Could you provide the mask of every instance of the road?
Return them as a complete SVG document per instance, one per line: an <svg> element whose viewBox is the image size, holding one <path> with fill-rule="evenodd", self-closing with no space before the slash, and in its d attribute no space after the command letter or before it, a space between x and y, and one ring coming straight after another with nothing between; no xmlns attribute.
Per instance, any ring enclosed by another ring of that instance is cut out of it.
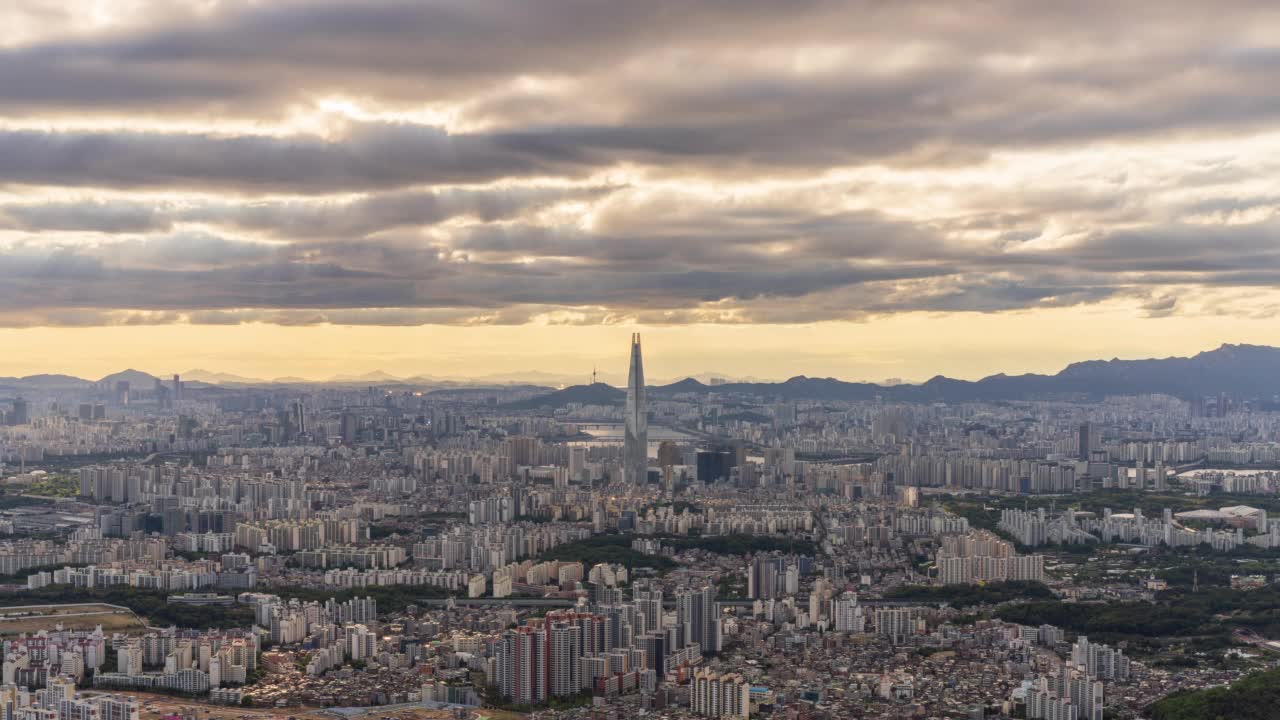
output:
<svg viewBox="0 0 1280 720"><path fill-rule="evenodd" d="M510 598L453 598L455 605L463 607L563 608L570 608L576 606L576 602L569 599L551 598L508 597ZM939 606L946 604L940 601L860 600L858 604L869 607L900 607ZM722 607L751 608L755 600L746 599L723 599L716 602ZM416 601L418 605L430 607L444 607L449 603L449 599L431 598L423 598ZM807 596L796 596L797 606L807 606L808 600ZM674 598L664 598L664 607L675 608Z"/></svg>

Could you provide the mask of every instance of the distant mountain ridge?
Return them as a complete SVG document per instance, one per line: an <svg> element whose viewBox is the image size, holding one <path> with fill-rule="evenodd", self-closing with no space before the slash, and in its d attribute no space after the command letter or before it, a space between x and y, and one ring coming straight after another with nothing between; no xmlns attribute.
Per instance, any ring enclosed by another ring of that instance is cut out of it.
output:
<svg viewBox="0 0 1280 720"><path fill-rule="evenodd" d="M728 383L709 386L691 378L667 385L649 386L649 394L655 397L667 397L685 393L735 393L759 395L786 401L815 400L865 401L879 397L889 401L920 402L956 402L1023 399L1059 396L1083 396L1097 398L1108 395L1164 394L1185 398L1223 394L1247 397L1267 397L1280 395L1280 347L1226 344L1190 357L1173 357L1160 359L1089 361L1072 363L1055 375L1028 374L1016 375L996 374L973 382L937 376L919 385L886 385L797 376L779 383ZM593 386L575 386L519 403L525 407L561 405L589 396L598 405L612 396L614 405L622 403L625 393L615 387L612 395Z"/></svg>
<svg viewBox="0 0 1280 720"><path fill-rule="evenodd" d="M958 402L1072 396L1101 397L1106 395L1165 394L1186 398L1224 394L1236 396L1269 398L1280 395L1280 347L1226 344L1193 356L1129 360L1093 360L1072 363L1056 374L991 375L976 381L958 380L939 375L921 384L885 385L800 375L781 382L730 382L711 386L691 377L664 385L649 385L653 397L670 397L685 393L746 393L783 400L870 400L878 397L890 401L923 402ZM194 369L183 380L232 385L408 384L470 387L498 385L495 378L450 381L422 375L401 379L379 371L318 382L294 378L263 380ZM0 377L0 388L12 392L84 388L95 383L128 382L139 389L153 385L157 377L131 368L94 381L63 375L45 374L22 377ZM623 403L625 392L607 383L568 386L507 406L514 408L559 407L570 403L607 405Z"/></svg>
<svg viewBox="0 0 1280 720"><path fill-rule="evenodd" d="M90 381L71 376L58 374L39 374L20 378L12 377L0 377L0 386L11 387L21 386L36 389L61 389L82 388L90 385Z"/></svg>

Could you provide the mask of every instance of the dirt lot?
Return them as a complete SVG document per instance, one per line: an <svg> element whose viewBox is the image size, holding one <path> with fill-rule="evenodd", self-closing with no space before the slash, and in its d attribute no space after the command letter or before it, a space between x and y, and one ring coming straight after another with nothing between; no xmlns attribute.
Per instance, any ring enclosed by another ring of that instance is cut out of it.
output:
<svg viewBox="0 0 1280 720"><path fill-rule="evenodd" d="M136 692L127 692L142 701L141 720L158 720L162 716L171 714L196 716L203 720L336 720L338 716L317 708L307 708L253 709L210 705L164 695ZM449 711L420 709L383 709L374 707L366 714L358 716L358 720L381 720L386 717L398 720L447 720L454 717ZM472 720L523 720L528 716L494 710L476 710L471 713Z"/></svg>
<svg viewBox="0 0 1280 720"><path fill-rule="evenodd" d="M48 605L0 608L0 636L35 632L42 629L51 629L59 623L65 628L91 630L101 624L105 632L144 631L145 627L132 612L98 604L82 605Z"/></svg>

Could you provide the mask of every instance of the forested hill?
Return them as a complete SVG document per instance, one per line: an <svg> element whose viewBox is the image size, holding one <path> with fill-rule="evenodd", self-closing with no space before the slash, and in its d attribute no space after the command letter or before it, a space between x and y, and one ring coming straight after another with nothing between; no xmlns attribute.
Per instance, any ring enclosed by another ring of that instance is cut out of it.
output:
<svg viewBox="0 0 1280 720"><path fill-rule="evenodd" d="M1251 675L1230 686L1174 694L1154 703L1151 708L1151 717L1155 720L1274 720L1280 716L1280 669Z"/></svg>

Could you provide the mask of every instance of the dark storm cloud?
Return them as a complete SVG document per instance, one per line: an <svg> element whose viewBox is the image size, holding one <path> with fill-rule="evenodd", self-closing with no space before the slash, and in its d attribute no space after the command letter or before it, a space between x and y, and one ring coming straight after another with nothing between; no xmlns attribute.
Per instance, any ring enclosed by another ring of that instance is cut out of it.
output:
<svg viewBox="0 0 1280 720"><path fill-rule="evenodd" d="M355 123L339 137L88 130L72 131L0 130L0 184L155 189L163 188L306 194L352 192L430 184L481 183L509 178L576 177L628 164L664 170L745 177L770 172L793 176L836 167L880 162L902 166L974 164L998 148L1075 142L1194 129L1249 127L1280 118L1280 100L1270 96L1238 102L1234 112L1222 97L1196 97L1175 103L1175 107L1118 108L1106 112L1068 111L1061 117L1037 117L1034 107L1012 107L966 124L947 119L945 110L914 107L909 97L898 110L878 109L879 117L859 123L850 102L830 102L830 106L801 113L789 110L772 119L740 115L715 123L681 123L679 116L665 116L665 124L565 125L453 134L437 127L407 123ZM805 101L777 100L787 108L806 107Z"/></svg>
<svg viewBox="0 0 1280 720"><path fill-rule="evenodd" d="M203 233L186 233L49 249L25 247L0 256L0 309L30 307L34 296L47 308L111 308L194 311L257 308L266 310L476 308L497 311L514 306L570 307L593 306L678 308L700 303L768 297L794 297L854 285L900 281L948 273L935 264L824 261L802 256L784 256L762 264L746 250L733 255L679 253L677 262L641 262L616 248L648 244L670 257L679 246L714 245L709 235L702 244L670 237L565 235L519 224L508 229L506 243L436 245L410 239L371 238L358 242L325 242L273 244L234 240Z"/></svg>
<svg viewBox="0 0 1280 720"><path fill-rule="evenodd" d="M1142 309L1146 316L1151 318L1166 317L1173 315L1176 310L1178 299L1175 295L1156 295L1142 305Z"/></svg>
<svg viewBox="0 0 1280 720"><path fill-rule="evenodd" d="M227 225L238 229L263 231L284 238L304 239L314 237L360 237L395 228L429 226L446 220L465 217L488 222L503 220L564 201L597 199L613 191L608 187L547 187L543 186L482 189L449 189L433 191L407 191L376 194L356 200L316 201L309 200L211 204L193 207L177 214L183 220Z"/></svg>
<svg viewBox="0 0 1280 720"><path fill-rule="evenodd" d="M462 183L487 181L510 176L576 174L601 163L584 151L566 147L540 148L527 140L473 135L451 135L435 127L400 124L361 124L339 140L330 141L312 136L223 135L190 133L0 130L0 184L129 188L209 188L249 192L335 193L427 183Z"/></svg>
<svg viewBox="0 0 1280 720"><path fill-rule="evenodd" d="M723 312L729 321L798 322L912 311L985 312L1085 304L1125 295L1138 298L1150 316L1172 313L1178 303L1162 289L1175 284L1242 286L1280 283L1280 253L1275 252L1276 227L1269 224L1218 229L1214 238L1249 257L1249 268L1212 261L1173 263L1152 249L1186 247L1198 229L1181 226L1111 236L1040 252L1002 252L995 247L966 254L924 228L896 229L900 223L865 213L833 215L819 235L896 233L911 239L911 243L876 242L859 247L811 246L804 254L783 254L766 261L752 239L743 237L595 236L565 236L539 228L508 226L501 243L488 236L482 249L472 234L456 248L417 241L373 238L353 243L265 244L196 233L179 233L80 247L18 248L0 256L0 318L32 307L53 318L57 313L111 308L148 313L133 318L140 323L178 311L188 322L310 324L328 322L385 324L522 322L538 312L567 308L595 308L623 314L664 313L667 322L688 321ZM644 244L660 249L655 259L615 249ZM702 245L739 250L720 254L680 250ZM788 227L786 217L765 226Z"/></svg>
<svg viewBox="0 0 1280 720"><path fill-rule="evenodd" d="M1248 157L1247 140L1266 137L1280 120L1280 95L1274 92L1280 8L1265 2L933 3L819 0L655 0L651 2L476 0L224 3L202 12L171 10L122 29L46 35L0 51L0 188L12 194L0 203L0 324L244 323L515 324L549 311L573 309L557 322L611 322L622 316L668 322L802 322L912 311L983 312L1088 304L1124 296L1155 318L1186 307L1172 287L1261 287L1280 282L1280 244L1269 182L1277 168ZM1176 154L1105 162L1125 149L1194 141L1222 143L1223 152L1178 165ZM843 173L895 176L896 187L817 188L807 197L805 182ZM360 110L322 135L289 128L330 126L337 114L315 109L335 97ZM1058 177L1058 154L1100 159L1069 177ZM1008 169L1001 162L1023 150L1036 150L1041 162ZM444 116L441 127L403 119ZM977 179L936 178L949 168ZM289 125L296 113L318 125Z"/></svg>
<svg viewBox="0 0 1280 720"><path fill-rule="evenodd" d="M0 229L10 229L30 231L87 231L109 233L141 232L168 229L171 223L159 213L153 205L131 202L108 202L91 200L82 202L70 202L16 203L9 205L0 205Z"/></svg>
<svg viewBox="0 0 1280 720"><path fill-rule="evenodd" d="M405 327L432 324L463 325L516 325L526 323L536 314L537 310L514 307L499 310L464 308L387 308L328 310L217 310L186 313L182 319L193 324L216 325L235 325L249 323L266 323L289 326L301 326L321 324L370 325Z"/></svg>
<svg viewBox="0 0 1280 720"><path fill-rule="evenodd" d="M357 123L345 135L330 140L314 136L233 135L112 130L74 131L0 130L0 185L103 187L119 189L176 189L309 194L368 191L424 184L480 183L504 179L554 176L576 178L625 163L742 174L768 167L794 173L821 167L896 157L911 163L930 133L907 124L868 128L831 128L799 125L784 132L779 125L755 123L732 126L565 126L486 133L451 134L437 127L413 124Z"/></svg>
<svg viewBox="0 0 1280 720"><path fill-rule="evenodd" d="M0 143L0 182L61 185L213 187L307 193L551 174L571 176L625 162L679 170L804 172L829 166L880 162L915 165L979 162L997 149L1187 132L1219 134L1276 121L1280 101L1271 89L1274 49L1222 50L1243 29L1276 21L1276 10L1260 3L1236 3L1232 13L1191 3L1165 3L1155 15L1134 4L1076 4L1068 15L1041 4L991 3L962 10L913 3L841 2L702 2L608 3L568 0L536 4L511 2L272 3L224 11L184 25L141 29L114 36L40 43L8 50L0 61L0 108L15 116L63 105L70 112L173 108L176 114L259 117L332 94L418 106L434 102L460 104L462 118L484 119L490 130L451 134L426 125L365 124L330 142L307 136L220 135L149 132L5 132ZM804 48L838 44L854 54L830 67L797 71ZM1097 25L1141 20L1142 46L1093 32ZM886 70L866 61L916 48L901 67ZM752 53L771 51L781 59L752 63Z"/></svg>
<svg viewBox="0 0 1280 720"><path fill-rule="evenodd" d="M1280 224L1272 222L1221 226L1203 225L1155 226L1142 230L1128 230L1096 235L1072 248L1071 259L1078 266L1102 272L1138 272L1203 273L1209 281L1217 274L1245 271L1280 268Z"/></svg>
<svg viewBox="0 0 1280 720"><path fill-rule="evenodd" d="M553 0L534 4L515 0L480 3L453 1L421 2L370 0L357 3L279 1L248 7L231 4L210 16L99 38L52 41L11 49L0 55L0 100L13 107L158 107L210 103L282 101L319 92L346 91L359 96L378 93L421 100L474 89L475 84L527 73L576 73L585 68L614 63L662 43L746 36L767 26L778 30L795 24L796 13L838 10L838 3L810 0L798 2L658 0L644 3L607 3L590 0ZM733 28L725 27L725 17L734 17Z"/></svg>
<svg viewBox="0 0 1280 720"><path fill-rule="evenodd" d="M876 283L816 294L800 298L772 298L742 303L734 321L753 323L810 323L836 318L857 320L872 316L915 311L940 312L974 312L989 313L1030 308L1064 307L1102 301L1127 293L1125 288L1072 283L1070 278L1057 278L1050 282L1042 278L1001 273L993 274L977 273L926 279L903 284Z"/></svg>
<svg viewBox="0 0 1280 720"><path fill-rule="evenodd" d="M97 255L113 266L124 268L154 268L163 270L198 269L220 267L237 267L269 261L278 253L278 249L268 244L238 241L207 233L194 231L180 231L168 235L134 239L98 246Z"/></svg>
<svg viewBox="0 0 1280 720"><path fill-rule="evenodd" d="M1275 17L1273 6L1259 2L1166 2L1151 5L1094 1L1059 6L1008 1L958 5L867 0L652 0L640 3L575 0L408 1L278 2L255 4L227 3L197 17L170 19L106 36L43 41L8 49L0 59L0 101L11 107L160 107L204 100L224 110L237 104L281 103L326 92L408 98L418 102L441 97L470 97L482 87L518 76L580 77L595 70L619 68L657 53L692 53L707 59L731 51L821 46L842 43L892 48L914 42L944 61L976 57L976 51L998 51L1014 56L1036 50L1090 49L1109 46L1132 56L1129 33L1099 34L1099 27L1128 27L1144 34L1151 55L1184 45L1207 48L1202 57L1242 71L1265 71L1275 64L1273 49L1251 46L1224 53L1213 42ZM1111 67L1156 70L1128 56ZM1198 36L1201 44L1183 43Z"/></svg>
<svg viewBox="0 0 1280 720"><path fill-rule="evenodd" d="M961 258L966 254L927 229L868 211L840 213L800 212L778 208L742 209L710 208L680 217L665 216L663 203L647 204L621 218L607 218L591 231L510 224L480 226L457 233L453 248L478 255L575 258L585 262L617 264L638 270L664 266L753 268L765 264L776 266L815 260L821 262L864 259L923 260L934 262Z"/></svg>
<svg viewBox="0 0 1280 720"><path fill-rule="evenodd" d="M395 191L358 198L304 198L261 200L241 200L201 197L178 202L159 200L152 202L92 199L70 202L16 202L0 205L0 228L30 232L75 231L116 234L169 230L176 224L208 224L237 230L259 232L283 239L303 241L314 238L358 238L398 228L421 228L457 218L469 218L486 222L505 220L561 202L598 199L618 188L601 186L578 187L521 187Z"/></svg>

